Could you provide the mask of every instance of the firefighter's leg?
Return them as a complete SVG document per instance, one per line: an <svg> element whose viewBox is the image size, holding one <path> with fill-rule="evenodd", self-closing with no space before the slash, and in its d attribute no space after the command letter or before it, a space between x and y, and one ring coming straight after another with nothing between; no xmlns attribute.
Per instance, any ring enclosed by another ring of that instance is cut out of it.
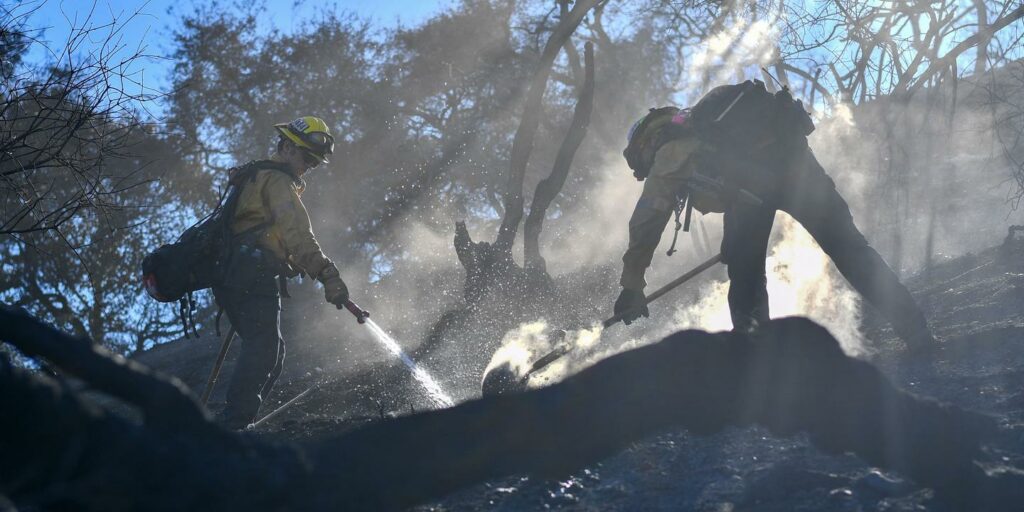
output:
<svg viewBox="0 0 1024 512"><path fill-rule="evenodd" d="M228 427L241 428L254 420L264 397L261 393L272 376L279 358L281 341L279 325L280 298L275 296L248 293L242 290L218 291L218 301L224 308L242 341L240 354L227 391L227 401L224 413L224 422Z"/></svg>
<svg viewBox="0 0 1024 512"><path fill-rule="evenodd" d="M758 322L763 322L769 320L769 305L766 284L766 257L768 242L774 220L775 210L765 207L755 207L743 204L736 204L727 210L724 216L724 234L722 244L723 263L726 263L730 283L728 298L734 330L748 330Z"/></svg>
<svg viewBox="0 0 1024 512"><path fill-rule="evenodd" d="M932 337L922 312L909 292L893 271L870 245L855 225L848 205L809 150L794 168L780 208L789 213L802 224L834 262L838 270L858 292L888 318L897 334L915 348L932 341Z"/></svg>

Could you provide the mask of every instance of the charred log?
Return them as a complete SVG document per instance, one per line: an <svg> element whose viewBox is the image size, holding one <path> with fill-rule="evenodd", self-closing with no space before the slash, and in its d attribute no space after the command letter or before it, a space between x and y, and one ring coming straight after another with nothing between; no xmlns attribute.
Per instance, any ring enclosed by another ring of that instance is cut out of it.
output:
<svg viewBox="0 0 1024 512"><path fill-rule="evenodd" d="M174 430L150 424L139 425L103 411L81 400L69 387L42 376L33 376L0 360L0 406L4 412L0 421L0 492L25 510L276 510L285 503L287 485L303 472L302 460L295 448L270 445L224 431L209 422L204 430Z"/></svg>
<svg viewBox="0 0 1024 512"><path fill-rule="evenodd" d="M139 408L148 422L181 428L205 428L208 424L205 411L183 383L176 378L159 374L142 365L115 355L86 337L60 334L18 308L0 305L0 332L3 340L16 347L23 353L60 369L68 375L82 379L100 391L107 393Z"/></svg>
<svg viewBox="0 0 1024 512"><path fill-rule="evenodd" d="M613 454L632 442L672 427L682 427L699 434L711 434L731 426L759 424L782 436L806 431L815 445L831 453L853 452L872 465L897 470L936 490L941 499L959 505L985 503L981 508L1010 509L1024 497L1019 474L988 477L974 463L983 456L980 443L998 432L992 419L918 398L894 388L872 365L844 356L837 341L826 330L805 319L793 318L769 322L756 337L738 333L679 332L656 344L608 358L561 383L537 391L476 401L448 410L410 416L362 430L321 447L321 466L341 452L347 460L378 461L352 481L339 469L329 481L345 481L363 508L398 508L416 502L415 496L441 496L467 483L520 472L555 478ZM375 482L397 483L389 492L372 491ZM423 443L423 439L451 441Z"/></svg>
<svg viewBox="0 0 1024 512"><path fill-rule="evenodd" d="M710 434L731 426L762 425L778 436L806 432L814 445L828 452L853 452L872 465L896 470L935 490L938 497L953 506L988 510L1011 509L1024 498L1020 472L985 473L975 462L985 459L982 444L1000 434L991 418L914 397L895 388L872 365L846 357L828 331L802 318L770 321L756 334L683 331L655 344L611 357L558 384L531 392L468 402L453 408L384 421L329 439L294 447L274 446L215 428L176 430L136 424L89 406L68 389L48 379L0 364L0 408L19 413L0 415L0 492L19 504L37 508L94 510L187 509L395 510L442 497L450 492L502 475L523 473L556 478L613 454L631 443L670 428L685 428L697 434ZM46 328L22 329L21 324L35 321L0 311L6 341L32 335L68 342L67 336ZM93 351L83 355L90 366L109 356ZM139 380L156 378L139 373Z"/></svg>

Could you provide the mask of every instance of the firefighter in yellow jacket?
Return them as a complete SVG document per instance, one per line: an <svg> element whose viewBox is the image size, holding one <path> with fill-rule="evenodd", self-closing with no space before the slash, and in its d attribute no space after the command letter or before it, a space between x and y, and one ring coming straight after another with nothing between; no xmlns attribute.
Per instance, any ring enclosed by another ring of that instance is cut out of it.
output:
<svg viewBox="0 0 1024 512"><path fill-rule="evenodd" d="M280 136L275 153L267 160L250 162L232 172L232 185L242 187L230 226L233 235L230 254L223 283L213 289L217 303L223 309L242 340L242 350L227 392L227 403L220 420L228 428L242 428L253 422L282 369L286 348L279 331L280 294L278 283L301 272L322 282L327 302L341 308L348 299L348 291L334 263L325 256L314 236L308 215L301 198L305 185L302 177L309 170L327 162L335 142L325 121L308 115L286 124L274 125Z"/></svg>

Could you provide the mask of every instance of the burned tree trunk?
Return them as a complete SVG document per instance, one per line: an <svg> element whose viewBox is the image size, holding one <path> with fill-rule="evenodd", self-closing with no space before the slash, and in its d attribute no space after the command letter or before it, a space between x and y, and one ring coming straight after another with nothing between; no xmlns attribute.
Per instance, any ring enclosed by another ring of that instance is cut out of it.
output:
<svg viewBox="0 0 1024 512"><path fill-rule="evenodd" d="M571 10L565 11L564 7L568 4L563 0L563 16L547 41L540 60L540 65L533 77L520 123L515 135L511 152L509 174L504 199L504 217L495 243L498 247L511 249L523 216L523 183L527 166L543 111L542 102L553 63L556 57L588 12L603 0L577 0Z"/></svg>
<svg viewBox="0 0 1024 512"><path fill-rule="evenodd" d="M546 273L546 264L539 250L539 238L545 216L552 202L560 192L567 179L574 155L584 140L593 110L594 94L594 67L593 44L588 41L585 46L585 76L570 128L558 152L551 174L537 185L532 202L529 214L524 224L524 261L527 269L539 273Z"/></svg>
<svg viewBox="0 0 1024 512"><path fill-rule="evenodd" d="M508 180L504 194L504 213L495 242L490 244L473 243L463 225L457 226L456 249L464 266L467 260L485 265L484 258L511 261L511 250L523 217L523 186L526 169L543 112L543 98L554 61L561 50L567 43L587 12L602 2L602 0L582 0L576 2L570 11L567 2L561 2L562 17L546 43L541 57L540 64L531 81L522 117L514 138L511 153ZM560 190L576 150L585 135L593 100L593 86L592 45L587 44L590 63L587 67L588 79L582 88L572 126L560 150L548 185L537 187L544 195L539 202L535 199L535 204L543 206L544 211ZM477 250L481 253L475 256L468 256L466 250ZM504 261L495 261L499 267Z"/></svg>
<svg viewBox="0 0 1024 512"><path fill-rule="evenodd" d="M65 374L85 381L98 390L107 393L139 408L147 421L173 426L177 428L207 428L209 424L204 411L185 385L177 378L161 375L140 364L114 355L85 336L74 337L57 333L19 309L0 305L0 330L3 340L15 346L25 355L42 360L62 370Z"/></svg>
<svg viewBox="0 0 1024 512"><path fill-rule="evenodd" d="M498 342L503 333L527 316L554 309L543 304L557 302L555 286L540 256L538 245L544 214L564 184L574 156L585 135L593 102L593 49L587 44L587 80L580 87L580 97L571 127L560 149L551 175L538 186L527 227L525 268L520 267L513 261L512 250L518 229L523 219L523 186L526 169L543 111L543 98L554 61L561 49L569 45L571 36L587 13L604 0L581 0L574 3L560 0L561 18L545 45L539 67L531 80L522 117L514 138L504 198L504 214L494 243L473 241L464 223L457 223L454 243L460 262L467 272L464 288L465 305L444 313L432 327L425 341L416 352L421 357L429 355L454 333L464 333ZM476 316L486 327L474 329Z"/></svg>
<svg viewBox="0 0 1024 512"><path fill-rule="evenodd" d="M264 444L226 431L211 422L193 394L177 379L164 377L139 364L113 355L85 338L68 336L47 326L18 309L0 306L0 338L28 355L42 358L66 374L80 378L87 385L140 408L145 420L141 425L103 410L81 399L68 385L11 366L0 356L0 493L0 504L4 495L26 510L274 510L284 504L284 486L302 472L300 453L292 447Z"/></svg>
<svg viewBox="0 0 1024 512"><path fill-rule="evenodd" d="M395 510L442 497L451 492L499 476L523 473L555 478L609 456L632 443L669 428L685 428L697 434L710 434L731 426L762 425L778 436L806 432L814 445L827 452L852 452L874 466L896 470L929 487L948 505L983 510L1011 510L1024 499L1021 472L989 465L987 474L976 463L985 459L982 444L1001 435L992 419L915 397L894 388L874 366L845 356L829 332L803 318L771 320L756 334L680 332L652 345L613 356L556 385L522 394L473 401L448 409L383 421L337 437L296 446L276 446L216 428L178 429L160 421L136 424L89 405L63 385L0 362L0 456L0 494L27 508L91 510L369 510ZM24 348L39 338L54 348L46 354L63 365L110 366L109 356L100 352L79 353L84 360L75 364L58 352L75 340L7 308L0 312L3 340ZM155 389L157 377L124 367L144 389ZM85 372L87 385L100 375Z"/></svg>

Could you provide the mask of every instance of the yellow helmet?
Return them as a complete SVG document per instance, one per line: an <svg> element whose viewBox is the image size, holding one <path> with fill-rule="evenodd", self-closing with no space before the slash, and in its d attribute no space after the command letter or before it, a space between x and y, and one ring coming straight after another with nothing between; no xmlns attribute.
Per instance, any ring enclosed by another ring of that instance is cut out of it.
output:
<svg viewBox="0 0 1024 512"><path fill-rule="evenodd" d="M274 124L275 129L283 136L318 159L323 163L328 163L328 155L333 154L334 140L326 123L320 118L313 116L305 116L288 123Z"/></svg>

